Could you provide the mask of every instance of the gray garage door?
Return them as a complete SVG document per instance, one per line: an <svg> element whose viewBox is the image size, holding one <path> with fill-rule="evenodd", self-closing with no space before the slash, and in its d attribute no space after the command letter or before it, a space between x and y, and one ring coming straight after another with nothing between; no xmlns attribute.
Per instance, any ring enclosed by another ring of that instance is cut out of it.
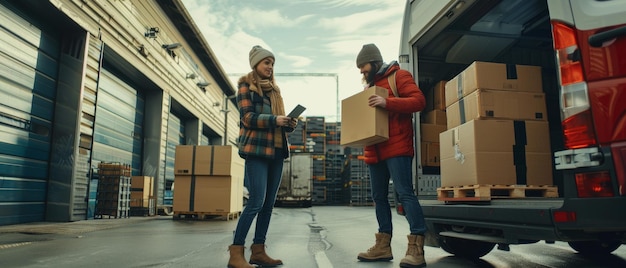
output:
<svg viewBox="0 0 626 268"><path fill-rule="evenodd" d="M140 175L142 168L143 127L145 99L142 93L107 70L103 70L99 84L94 133L94 139L92 161L92 167L96 172L90 184L89 218L93 217L93 210L95 203L95 192L97 192L97 167L100 162L126 164L131 165L133 175Z"/></svg>

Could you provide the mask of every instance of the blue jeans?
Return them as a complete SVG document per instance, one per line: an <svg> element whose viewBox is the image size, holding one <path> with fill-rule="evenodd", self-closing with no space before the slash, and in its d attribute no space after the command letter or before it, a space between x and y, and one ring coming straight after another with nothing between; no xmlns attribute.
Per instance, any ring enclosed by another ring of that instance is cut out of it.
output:
<svg viewBox="0 0 626 268"><path fill-rule="evenodd" d="M249 192L249 198L245 207L238 221L233 240L233 245L244 245L246 237L256 216L256 221L255 234L253 240L253 244L264 244L277 194L281 182L283 166L283 150L277 149L274 159L263 158L259 157L248 157L245 161L245 169L244 180Z"/></svg>
<svg viewBox="0 0 626 268"><path fill-rule="evenodd" d="M412 157L401 156L388 159L369 166L371 180L373 201L375 202L375 212L379 227L379 232L393 234L393 229L391 217L392 213L388 197L389 191L389 184L390 178L393 178L393 185L398 195L399 202L403 205L411 234L417 234L424 235L426 231L426 227L424 219L423 212L413 188L412 171Z"/></svg>

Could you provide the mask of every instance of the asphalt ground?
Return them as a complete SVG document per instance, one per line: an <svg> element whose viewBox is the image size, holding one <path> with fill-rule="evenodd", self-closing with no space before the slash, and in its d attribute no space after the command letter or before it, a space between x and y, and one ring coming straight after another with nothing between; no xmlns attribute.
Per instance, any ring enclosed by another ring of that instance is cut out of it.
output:
<svg viewBox="0 0 626 268"><path fill-rule="evenodd" d="M36 241L42 241L54 239L55 236L80 236L85 233L113 228L140 222L157 219L160 217L166 217L171 218L171 216L150 216L146 217L135 217L115 219L104 219L84 220L72 222L37 222L0 226L0 249L21 246L30 244Z"/></svg>

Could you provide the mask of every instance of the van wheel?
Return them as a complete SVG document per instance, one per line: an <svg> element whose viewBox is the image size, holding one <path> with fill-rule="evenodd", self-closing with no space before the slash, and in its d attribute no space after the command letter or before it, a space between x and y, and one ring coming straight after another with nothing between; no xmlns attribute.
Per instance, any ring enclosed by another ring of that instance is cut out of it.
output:
<svg viewBox="0 0 626 268"><path fill-rule="evenodd" d="M459 257L469 259L477 259L484 256L490 252L494 248L495 244L493 243L471 240L457 238L451 237L440 237L440 245L443 250L451 254L453 254Z"/></svg>
<svg viewBox="0 0 626 268"><path fill-rule="evenodd" d="M621 242L616 240L610 240L608 241L578 241L568 242L571 248L584 255L601 255L608 254L614 251L621 246Z"/></svg>

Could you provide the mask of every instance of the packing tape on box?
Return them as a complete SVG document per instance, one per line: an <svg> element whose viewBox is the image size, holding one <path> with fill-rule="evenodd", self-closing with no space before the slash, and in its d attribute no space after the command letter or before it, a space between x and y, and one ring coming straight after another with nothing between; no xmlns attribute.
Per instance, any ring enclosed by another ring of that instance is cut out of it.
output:
<svg viewBox="0 0 626 268"><path fill-rule="evenodd" d="M452 134L454 147L454 159L462 164L464 163L465 158L463 153L461 152L459 143L460 143L459 133L459 129L458 127L454 129Z"/></svg>
<svg viewBox="0 0 626 268"><path fill-rule="evenodd" d="M458 76L457 85L457 92L459 105L460 121L461 124L465 123L466 121L465 111L464 106L463 87L463 76L466 74L463 72Z"/></svg>
<svg viewBox="0 0 626 268"><path fill-rule="evenodd" d="M512 79L518 79L517 70L516 64L506 64L506 71L507 79L511 80Z"/></svg>
<svg viewBox="0 0 626 268"><path fill-rule="evenodd" d="M519 121L517 120L513 122L514 124L514 132L515 142L513 146L513 162L516 172L516 183L520 185L527 185L527 164L526 157L527 133L525 121Z"/></svg>
<svg viewBox="0 0 626 268"><path fill-rule="evenodd" d="M192 172L190 185L189 204L189 211L194 211L195 203L194 205L195 195L195 185L196 181L195 168L196 148L198 147L194 146L193 145L192 158Z"/></svg>

